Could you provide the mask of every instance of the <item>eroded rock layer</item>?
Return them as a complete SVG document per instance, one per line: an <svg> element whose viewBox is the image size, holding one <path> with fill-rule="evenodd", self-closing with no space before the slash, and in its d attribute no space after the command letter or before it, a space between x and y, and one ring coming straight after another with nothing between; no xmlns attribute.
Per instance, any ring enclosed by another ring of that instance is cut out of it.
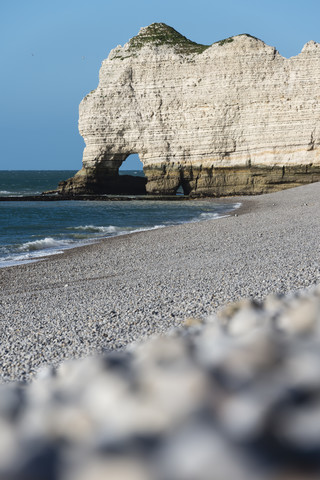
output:
<svg viewBox="0 0 320 480"><path fill-rule="evenodd" d="M101 65L99 86L84 98L80 105L79 130L86 143L83 158L83 167L73 178L61 183L58 190L62 193L133 193L146 191L155 194L174 194L181 185L187 194L213 196L261 193L320 180L320 89L320 44L311 41L306 44L299 55L288 59L281 56L274 47L246 34L236 36L209 46L195 44L164 24L153 24L143 29L124 46L115 48ZM143 164L148 184L133 185L119 179L118 169L131 153L138 153Z"/></svg>

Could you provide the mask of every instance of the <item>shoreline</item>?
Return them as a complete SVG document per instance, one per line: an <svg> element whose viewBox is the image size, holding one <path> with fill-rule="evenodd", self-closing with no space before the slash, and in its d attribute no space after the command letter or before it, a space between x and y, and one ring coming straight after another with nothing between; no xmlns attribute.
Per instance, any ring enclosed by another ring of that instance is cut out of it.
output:
<svg viewBox="0 0 320 480"><path fill-rule="evenodd" d="M51 201L131 201L135 200L138 201L146 201L150 200L159 201L184 201L200 199L206 200L215 197L193 197L182 195L170 195L166 196L162 195L119 195L97 194L87 194L72 196L73 195L51 194L41 194L37 195L16 195L0 196L0 201L31 201L33 202L42 201L46 202Z"/></svg>
<svg viewBox="0 0 320 480"><path fill-rule="evenodd" d="M261 299L272 293L285 293L309 287L320 282L320 255L318 244L320 233L320 215L318 205L320 184L314 184L260 196L233 197L229 199L231 203L243 202L242 206L225 218L184 224L103 239L97 243L74 248L33 263L2 268L0 272L1 334L2 341L0 352L2 358L0 373L2 381L31 379L39 367L46 364L59 365L64 359L81 357L108 350L121 349L132 342L160 333L164 333L188 320L211 315L227 303L248 297Z"/></svg>
<svg viewBox="0 0 320 480"><path fill-rule="evenodd" d="M34 256L28 258L16 260L14 259L6 261L7 260L0 261L0 269L29 264L32 263L42 261L48 257L52 257L63 254L71 249L92 245L108 239L125 235L131 235L135 233L139 233L151 230L155 230L161 228L166 228L169 226L180 225L178 224L174 224L170 225L156 225L148 227L138 227L134 230L123 233L116 233L116 234L104 237L93 237L81 242L74 241L74 243L70 243L67 245L56 246L53 250L44 248L43 249L35 250ZM216 199L212 198L194 199L186 197L184 200L189 200L209 202L212 201L215 205L222 204L224 205L229 204L233 204L236 206L231 211L220 215L222 216L214 219L222 218L233 214L241 208L243 202L238 202L236 205L231 199ZM180 224L189 223L196 223L200 221L205 221L200 217L197 219L184 221ZM141 200L152 201L152 198L132 197L129 200ZM125 201L129 199L122 197L119 201ZM158 198L160 201L165 199ZM183 201L183 198L179 199Z"/></svg>

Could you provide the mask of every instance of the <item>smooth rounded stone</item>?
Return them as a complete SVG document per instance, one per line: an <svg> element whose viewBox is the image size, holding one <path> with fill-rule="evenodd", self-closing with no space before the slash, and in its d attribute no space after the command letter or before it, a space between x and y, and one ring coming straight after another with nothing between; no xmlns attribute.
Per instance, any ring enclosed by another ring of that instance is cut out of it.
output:
<svg viewBox="0 0 320 480"><path fill-rule="evenodd" d="M202 366L208 368L217 364L224 358L225 352L229 345L231 344L232 340L225 335L215 316L209 316L208 322L202 330L192 339L194 347L193 353L195 356L198 363Z"/></svg>
<svg viewBox="0 0 320 480"><path fill-rule="evenodd" d="M234 336L241 335L249 331L256 326L261 322L261 315L257 313L254 309L249 309L237 313L234 317L229 323L228 328L228 333Z"/></svg>
<svg viewBox="0 0 320 480"><path fill-rule="evenodd" d="M285 300L283 295L279 294L272 294L266 297L264 304L263 303L264 308L268 313L269 318L273 318L274 316L278 316L285 308Z"/></svg>
<svg viewBox="0 0 320 480"><path fill-rule="evenodd" d="M227 325L230 319L234 319L235 315L241 311L254 309L258 309L261 305L259 303L249 298L245 298L235 302L231 303L225 306L217 312L217 317L222 325Z"/></svg>
<svg viewBox="0 0 320 480"><path fill-rule="evenodd" d="M102 380L102 385L95 384L84 399L84 407L88 410L93 421L97 432L101 433L105 429L108 431L115 432L125 437L134 433L145 434L154 434L164 431L170 426L172 418L163 407L161 403L157 404L157 402L147 396L138 394L134 395L131 391L117 391L117 394L108 393L104 387ZM112 390L113 386L113 382L106 382L106 385Z"/></svg>
<svg viewBox="0 0 320 480"><path fill-rule="evenodd" d="M264 331L255 330L244 336L241 336L236 343L232 337L228 336L223 340L216 343L212 342L210 351L205 360L205 365L211 371L213 380L230 391L242 389L246 385L265 373L277 363L279 354L277 342L274 342L272 336ZM200 355L203 362L203 351L200 351Z"/></svg>
<svg viewBox="0 0 320 480"><path fill-rule="evenodd" d="M60 407L51 399L51 402L39 408L33 408L27 411L19 426L20 435L24 438L31 444L38 438L46 438L51 442L55 442L63 444L64 442L73 444L74 446L81 445L84 441L88 443L94 433L95 425L91 418L90 413L85 410L79 405L71 405L62 403Z"/></svg>
<svg viewBox="0 0 320 480"><path fill-rule="evenodd" d="M160 370L162 369L166 370L167 365L175 366L178 369L184 366L186 355L187 346L183 338L179 337L174 338L170 333L174 333L169 331L167 336L159 336L152 338L145 342L137 344L134 349L135 353L135 364L139 364L152 367Z"/></svg>
<svg viewBox="0 0 320 480"><path fill-rule="evenodd" d="M302 351L298 352L294 348L286 362L284 376L289 381L292 388L308 391L320 392L320 377L319 373L320 355L319 346L318 344L312 349L302 348Z"/></svg>
<svg viewBox="0 0 320 480"><path fill-rule="evenodd" d="M289 308L285 310L283 314L279 316L276 323L279 329L283 330L287 333L296 334L312 334L314 330L316 323L320 318L320 298L314 298L297 301L292 303Z"/></svg>
<svg viewBox="0 0 320 480"><path fill-rule="evenodd" d="M226 308L219 312L218 317L223 326L226 328L229 334L234 336L241 335L250 331L256 326L261 325L264 319L263 312L260 307L260 305L253 301L249 299L245 299L235 304L225 307Z"/></svg>
<svg viewBox="0 0 320 480"><path fill-rule="evenodd" d="M218 417L226 434L236 441L247 441L255 439L261 432L265 425L265 418L268 411L268 407L267 402L260 401L259 397L251 391L230 397L226 396L225 400L219 403Z"/></svg>
<svg viewBox="0 0 320 480"><path fill-rule="evenodd" d="M162 413L168 425L173 421L176 421L189 413L206 396L206 382L205 377L201 371L197 368L189 354L188 349L188 343L184 337L176 337L169 336L153 339L141 345L137 346L135 365L139 368L140 374L137 383L139 391L141 394L140 399L144 406L150 403L158 414Z"/></svg>
<svg viewBox="0 0 320 480"><path fill-rule="evenodd" d="M246 472L247 477L244 476L244 472L239 469L239 463L241 464L240 456L238 451L228 444L224 438L207 425L190 422L176 429L164 445L160 450L155 462L155 478L161 480L171 479L174 480L220 480L224 479L245 480L251 478L250 472Z"/></svg>

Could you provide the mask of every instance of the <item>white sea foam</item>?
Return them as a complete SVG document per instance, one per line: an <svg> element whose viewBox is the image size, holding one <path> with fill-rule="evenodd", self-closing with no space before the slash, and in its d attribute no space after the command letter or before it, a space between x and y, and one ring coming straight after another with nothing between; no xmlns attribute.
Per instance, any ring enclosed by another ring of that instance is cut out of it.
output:
<svg viewBox="0 0 320 480"><path fill-rule="evenodd" d="M204 212L200 214L200 219L207 219L205 220L214 219L220 218L227 215L220 215L219 213L205 212Z"/></svg>
<svg viewBox="0 0 320 480"><path fill-rule="evenodd" d="M87 232L94 233L112 234L112 236L116 236L145 231L161 228L165 227L165 225L159 225L144 227L140 227L136 228L132 227L127 227L113 226L111 225L106 227L102 226L85 225L87 226L70 227L70 229L75 230Z"/></svg>
<svg viewBox="0 0 320 480"><path fill-rule="evenodd" d="M223 218L229 216L229 213L241 207L241 203L239 202L240 203L232 204L230 205L230 209L227 210L224 206L223 211L224 212L204 212L200 214L200 218L203 219L212 219Z"/></svg>
<svg viewBox="0 0 320 480"><path fill-rule="evenodd" d="M163 228L169 226L185 223L190 223L227 217L230 215L225 208L221 208L221 213L217 212L201 212L198 216L186 221L169 221L164 224L159 224L151 226L131 227L133 226L118 226L110 225L106 226L98 225L82 225L67 228L70 232L67 238L60 238L47 237L40 239L26 242L19 246L16 245L15 252L7 254L7 249L2 249L0 259L0 268L2 267L32 262L36 261L46 256L59 254L68 249L80 246L94 243L104 237L114 236L118 236ZM240 207L241 203L230 205L230 212Z"/></svg>
<svg viewBox="0 0 320 480"><path fill-rule="evenodd" d="M0 268L38 261L42 258L53 255L62 254L65 250L79 246L87 245L93 243L94 239L84 241L62 240L56 240L50 237L42 239L24 243L16 249L21 253L14 253L4 256L0 256Z"/></svg>
<svg viewBox="0 0 320 480"><path fill-rule="evenodd" d="M136 233L146 231L158 229L163 228L171 225L156 225L152 227L144 227L133 229L127 232L123 232L123 234L132 233Z"/></svg>
<svg viewBox="0 0 320 480"><path fill-rule="evenodd" d="M122 227L117 227L112 225L108 226L101 226L87 225L83 225L85 226L69 227L68 230L77 230L91 232L114 233L117 232Z"/></svg>
<svg viewBox="0 0 320 480"><path fill-rule="evenodd" d="M23 264L39 261L40 258L43 258L49 255L55 255L63 253L63 250L56 249L52 249L49 253L47 250L28 252L24 254L18 255L13 255L4 257L0 257L0 268L5 267Z"/></svg>
<svg viewBox="0 0 320 480"><path fill-rule="evenodd" d="M31 190L23 191L22 190L16 191L0 190L0 196L14 196L16 197L37 195L41 194L41 191L29 191Z"/></svg>
<svg viewBox="0 0 320 480"><path fill-rule="evenodd" d="M22 244L19 248L20 251L35 251L47 249L66 247L71 242L67 240L55 240L55 239L51 237L47 237L47 238L27 242Z"/></svg>

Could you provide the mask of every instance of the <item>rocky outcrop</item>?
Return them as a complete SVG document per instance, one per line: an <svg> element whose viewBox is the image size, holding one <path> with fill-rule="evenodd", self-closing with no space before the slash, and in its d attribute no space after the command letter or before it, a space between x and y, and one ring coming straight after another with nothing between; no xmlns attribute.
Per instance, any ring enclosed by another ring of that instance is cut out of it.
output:
<svg viewBox="0 0 320 480"><path fill-rule="evenodd" d="M174 194L181 185L186 194L219 196L224 195L261 193L320 180L320 93L320 45L312 41L306 44L299 55L288 59L281 56L276 49L247 34L235 36L209 46L199 45L187 39L166 24L153 24L143 29L124 46L115 48L101 65L99 86L84 98L80 105L79 130L86 143L83 158L83 167L73 178L61 183L58 190L62 193L130 193L131 183L124 185L118 174L119 167L131 153L139 153L147 180L146 191L153 194Z"/></svg>

